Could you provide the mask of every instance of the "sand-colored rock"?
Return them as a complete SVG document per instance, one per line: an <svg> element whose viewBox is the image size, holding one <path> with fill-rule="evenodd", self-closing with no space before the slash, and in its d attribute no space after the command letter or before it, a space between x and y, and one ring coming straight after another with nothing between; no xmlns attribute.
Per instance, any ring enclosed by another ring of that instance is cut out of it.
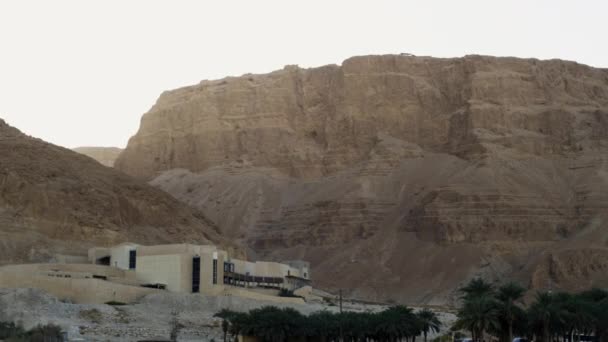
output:
<svg viewBox="0 0 608 342"><path fill-rule="evenodd" d="M88 156L96 160L103 165L110 167L113 167L115 161L121 153L123 149L115 147L79 147L72 149L77 152Z"/></svg>
<svg viewBox="0 0 608 342"><path fill-rule="evenodd" d="M109 244L126 241L133 241L142 243L175 242L225 242L218 234L216 226L197 210L192 209L163 192L113 169L105 167L88 157L25 135L0 119L0 264L27 261L46 261L57 253L86 253L86 248L96 244Z"/></svg>
<svg viewBox="0 0 608 342"><path fill-rule="evenodd" d="M296 257L312 260L315 279L320 287L347 289L366 298L440 302L446 299L457 285L475 274L498 280L513 275L536 287L542 284L531 280L535 271L549 266L565 270L587 259L584 243L572 251L554 251L556 244L572 240L592 222L598 222L598 239L607 239L608 185L608 71L565 61L470 56L450 59L388 55L355 57L336 65L304 70L293 65L269 74L225 78L163 93L151 110L143 116L140 128L114 166L154 185L199 208L228 235L248 246L252 253L279 258ZM598 246L589 269L603 268L606 244ZM574 282L552 273L554 286L570 286ZM585 272L586 283L603 280L592 272ZM539 256L553 254L552 265Z"/></svg>

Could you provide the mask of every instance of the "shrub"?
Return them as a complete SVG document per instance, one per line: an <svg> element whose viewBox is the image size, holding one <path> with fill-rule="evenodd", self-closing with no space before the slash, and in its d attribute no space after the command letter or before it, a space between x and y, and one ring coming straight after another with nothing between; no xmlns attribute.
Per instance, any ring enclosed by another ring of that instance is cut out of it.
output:
<svg viewBox="0 0 608 342"><path fill-rule="evenodd" d="M295 295L293 291L287 289L281 288L279 292L279 296L282 297L300 298L302 297Z"/></svg>
<svg viewBox="0 0 608 342"><path fill-rule="evenodd" d="M122 306L127 305L126 303L117 301L109 301L105 303L105 304L113 306Z"/></svg>
<svg viewBox="0 0 608 342"><path fill-rule="evenodd" d="M21 327L16 325L12 322L0 322L0 339L6 339L12 337L21 336L26 332Z"/></svg>
<svg viewBox="0 0 608 342"><path fill-rule="evenodd" d="M46 325L39 325L31 330L27 332L27 341L34 342L62 342L63 340L62 331L60 327L52 324Z"/></svg>
<svg viewBox="0 0 608 342"><path fill-rule="evenodd" d="M62 331L60 327L54 324L40 325L26 332L22 327L18 326L11 322L0 322L0 339L4 339L8 342L59 342L63 341Z"/></svg>

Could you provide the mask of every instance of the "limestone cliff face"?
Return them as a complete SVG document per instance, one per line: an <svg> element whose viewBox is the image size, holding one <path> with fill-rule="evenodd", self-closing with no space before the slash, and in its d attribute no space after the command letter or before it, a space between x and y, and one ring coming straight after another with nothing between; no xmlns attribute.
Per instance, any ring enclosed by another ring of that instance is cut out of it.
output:
<svg viewBox="0 0 608 342"><path fill-rule="evenodd" d="M0 119L0 264L27 261L47 261L56 253L86 253L86 248L96 244L110 244L128 241L151 243L191 241L224 243L213 223L197 210L192 209L163 192L113 169L105 167L88 157L25 135Z"/></svg>
<svg viewBox="0 0 608 342"><path fill-rule="evenodd" d="M549 266L547 259L530 258L548 253L564 265L585 259L554 248L556 243L576 238L592 222L599 222L598 234L604 240L608 235L605 219L608 201L608 71L565 61L470 56L450 59L390 55L354 57L337 66L306 69L291 66L266 75L248 75L207 82L163 93L153 108L142 119L140 129L117 160L116 168L146 180L205 212L228 236L238 239L259 255L277 257L304 257L313 261L319 286L351 288L354 294L371 298L428 301L447 296L458 283L477 273L498 279L526 268L521 278L535 285L530 276ZM590 271L589 282L597 278Z"/></svg>
<svg viewBox="0 0 608 342"><path fill-rule="evenodd" d="M322 177L349 167L363 160L377 143L379 134L385 134L418 145L427 150L452 154L469 158L485 152L488 144L514 149L518 152L537 155L564 153L594 146L592 138L606 138L607 72L570 62L526 60L472 56L458 59L443 59L391 56L371 56L348 59L341 65L310 69L291 67L265 75L248 75L216 81L203 81L198 85L164 93L153 108L142 118L140 130L130 141L126 150L117 161L117 168L149 180L159 171L181 167L199 172L228 161L245 160L256 166L270 166L296 178ZM584 139L576 133L586 133Z"/></svg>
<svg viewBox="0 0 608 342"><path fill-rule="evenodd" d="M96 160L103 165L110 167L113 167L115 161L123 150L121 148L111 147L78 147L73 149L74 151L88 156Z"/></svg>

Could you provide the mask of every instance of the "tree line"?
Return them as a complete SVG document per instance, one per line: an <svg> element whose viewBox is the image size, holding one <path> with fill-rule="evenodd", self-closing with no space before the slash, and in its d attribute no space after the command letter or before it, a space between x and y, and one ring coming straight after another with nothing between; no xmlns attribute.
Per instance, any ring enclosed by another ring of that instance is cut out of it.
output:
<svg viewBox="0 0 608 342"><path fill-rule="evenodd" d="M514 336L525 337L531 340L546 342L560 341L579 342L582 336L592 336L597 342L608 342L608 291L600 289L592 289L578 293L556 292L538 292L528 306L523 301L525 289L518 284L510 283L497 287L481 279L473 279L465 286L460 289L462 303L457 315L458 319L451 330L466 330L470 332L474 341L484 341L484 335L488 334L502 341L511 342Z"/></svg>
<svg viewBox="0 0 608 342"><path fill-rule="evenodd" d="M467 330L475 342L494 340L510 342L517 336L540 342L581 342L581 336L591 336L596 342L608 342L608 291L601 289L592 289L578 293L556 292L539 292L528 303L524 303L525 288L515 283L508 283L497 287L481 279L474 279L460 289L461 300L456 319L449 334ZM304 338L309 341L379 342L414 341L421 335L426 342L428 333L440 331L441 324L436 313L427 309L417 312L406 306L399 305L377 312L353 312L335 313L322 310L306 316L293 309L270 306L252 310L246 313L223 310L215 315L221 318L225 341L240 335L252 336L268 342L282 342L292 338Z"/></svg>
<svg viewBox="0 0 608 342"><path fill-rule="evenodd" d="M327 311L319 311L306 316L291 308L280 308L272 306L268 306L246 312L237 312L224 309L214 316L222 318L222 329L224 333L224 342L230 337L231 341L239 335L256 337L265 342L282 342L292 338L304 338L309 341L327 341L360 342L371 341L383 342L408 341L415 342L416 337L422 335L426 341L428 332L439 332L441 324L436 313L427 309L415 313L411 308L404 306L395 306L376 313L370 312L352 312L334 313Z"/></svg>

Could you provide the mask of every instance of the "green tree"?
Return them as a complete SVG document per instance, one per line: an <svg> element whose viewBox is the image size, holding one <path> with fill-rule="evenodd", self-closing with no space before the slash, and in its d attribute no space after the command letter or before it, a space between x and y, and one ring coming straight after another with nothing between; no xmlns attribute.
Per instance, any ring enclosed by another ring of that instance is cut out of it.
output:
<svg viewBox="0 0 608 342"><path fill-rule="evenodd" d="M25 330L21 327L12 322L0 322L0 339L5 340L3 339L7 339L11 337L20 337L25 335Z"/></svg>
<svg viewBox="0 0 608 342"><path fill-rule="evenodd" d="M45 325L39 325L30 330L26 334L26 338L22 341L35 342L59 342L63 341L62 331L60 327L56 325L50 324ZM8 340L11 341L11 339Z"/></svg>
<svg viewBox="0 0 608 342"><path fill-rule="evenodd" d="M543 342L550 342L554 332L561 328L565 315L564 316L563 305L559 302L563 302L564 298L559 299L557 295L546 292L538 292L534 300L528 311L530 325L537 335L541 336Z"/></svg>
<svg viewBox="0 0 608 342"><path fill-rule="evenodd" d="M417 314L420 325L424 338L424 342L427 342L427 333L432 332L438 333L441 327L441 323L436 313L428 309L424 309L417 313Z"/></svg>
<svg viewBox="0 0 608 342"><path fill-rule="evenodd" d="M593 316L593 332L598 338L599 342L608 342L608 291L601 289L594 288L580 294L580 298L588 303L589 307Z"/></svg>
<svg viewBox="0 0 608 342"><path fill-rule="evenodd" d="M223 333L223 341L226 342L227 340L227 335L230 327L229 318L234 316L235 312L226 309L222 309L222 310L214 315L214 317L218 317L223 319L222 320L221 325Z"/></svg>
<svg viewBox="0 0 608 342"><path fill-rule="evenodd" d="M457 317L458 317L454 327L457 329L464 329L470 331L474 341L480 341L483 337L484 332L489 331L495 331L500 329L499 311L499 307L496 301L489 296L483 296L483 295L476 298L469 298L458 312Z"/></svg>
<svg viewBox="0 0 608 342"><path fill-rule="evenodd" d="M507 341L510 342L513 340L513 326L516 319L516 316L519 311L517 307L516 303L521 300L526 290L521 286L515 283L511 282L501 286L498 290L497 297L500 302L501 306L501 310L503 318L506 323L507 327L507 334L508 338Z"/></svg>
<svg viewBox="0 0 608 342"><path fill-rule="evenodd" d="M379 317L377 321L376 334L377 336L391 341L398 340L405 338L413 338L421 333L421 327L418 318L414 313L412 309L402 305L398 305L389 308L379 313Z"/></svg>
<svg viewBox="0 0 608 342"><path fill-rule="evenodd" d="M261 339L266 342L282 342L291 336L296 336L300 330L300 324L302 321L302 315L297 311L290 308L280 309L273 306L268 306L258 309L254 309L249 312L250 320L248 333Z"/></svg>
<svg viewBox="0 0 608 342"><path fill-rule="evenodd" d="M458 290L462 293L462 299L466 301L466 300L478 298L483 296L488 297L493 297L495 294L495 290L492 284L487 282L480 278L473 278L468 284Z"/></svg>
<svg viewBox="0 0 608 342"><path fill-rule="evenodd" d="M340 331L338 319L336 314L326 311L318 311L309 315L305 321L304 330L305 331L304 335L311 338L313 340L325 341L338 338Z"/></svg>
<svg viewBox="0 0 608 342"><path fill-rule="evenodd" d="M227 334L230 332L232 339L236 339L238 335L242 333L246 330L250 329L250 318L248 313L237 312L227 309L223 309L214 315L214 317L222 318L222 328L224 335L224 341L228 340L227 339Z"/></svg>

